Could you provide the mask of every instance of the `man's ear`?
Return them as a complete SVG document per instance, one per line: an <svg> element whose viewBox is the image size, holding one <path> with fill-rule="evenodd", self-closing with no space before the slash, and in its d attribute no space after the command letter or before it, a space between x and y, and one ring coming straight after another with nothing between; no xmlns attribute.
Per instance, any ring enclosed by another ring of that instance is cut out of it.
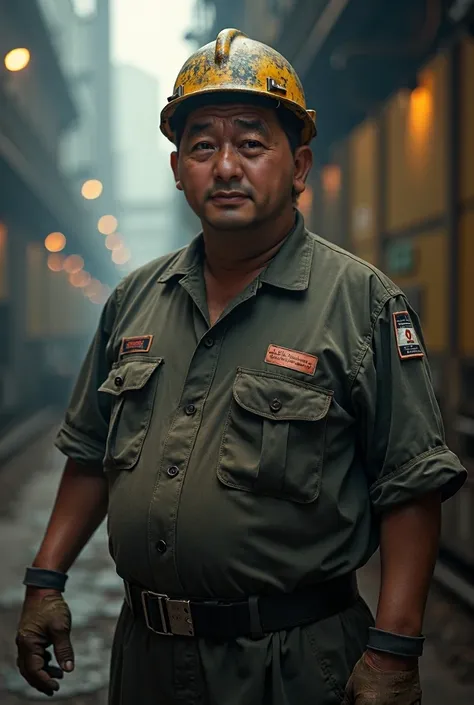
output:
<svg viewBox="0 0 474 705"><path fill-rule="evenodd" d="M294 172L293 185L296 192L299 196L305 189L305 184L313 163L313 157L311 148L308 146L301 146L296 149L294 158L295 168Z"/></svg>
<svg viewBox="0 0 474 705"><path fill-rule="evenodd" d="M176 188L181 191L183 190L181 182L179 178L178 155L177 151L171 153L170 158L170 163L173 173L175 181Z"/></svg>

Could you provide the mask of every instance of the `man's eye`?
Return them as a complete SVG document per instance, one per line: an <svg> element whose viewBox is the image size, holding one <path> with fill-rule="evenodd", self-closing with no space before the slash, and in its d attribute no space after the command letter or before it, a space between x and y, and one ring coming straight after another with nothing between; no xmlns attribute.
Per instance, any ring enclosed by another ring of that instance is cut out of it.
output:
<svg viewBox="0 0 474 705"><path fill-rule="evenodd" d="M245 148L253 149L257 149L262 147L262 143L256 140L248 140L244 141L243 146Z"/></svg>
<svg viewBox="0 0 474 705"><path fill-rule="evenodd" d="M213 149L213 145L207 142L203 141L198 143L193 147L193 151L198 151L209 150Z"/></svg>

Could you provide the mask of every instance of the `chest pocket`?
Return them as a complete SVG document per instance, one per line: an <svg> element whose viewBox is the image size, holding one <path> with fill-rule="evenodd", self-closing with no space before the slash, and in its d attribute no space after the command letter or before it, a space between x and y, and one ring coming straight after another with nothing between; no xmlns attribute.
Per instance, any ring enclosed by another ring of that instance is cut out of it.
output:
<svg viewBox="0 0 474 705"><path fill-rule="evenodd" d="M152 414L157 380L157 370L163 361L162 357L142 360L135 359L116 363L112 367L108 377L98 390L113 396L112 406L104 462L104 466L119 470L131 470L138 461L149 426Z"/></svg>
<svg viewBox="0 0 474 705"><path fill-rule="evenodd" d="M332 398L332 392L297 381L289 380L280 374L239 369L234 382L231 404L221 444L218 471L219 480L229 487L290 500L300 503L313 502L319 495L324 452L327 417Z"/></svg>

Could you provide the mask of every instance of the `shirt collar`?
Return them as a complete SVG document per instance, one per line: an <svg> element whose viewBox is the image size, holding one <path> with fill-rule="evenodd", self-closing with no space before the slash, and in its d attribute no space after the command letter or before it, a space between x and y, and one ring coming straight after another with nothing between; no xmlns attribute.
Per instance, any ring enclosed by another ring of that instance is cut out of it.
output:
<svg viewBox="0 0 474 705"><path fill-rule="evenodd" d="M174 277L186 275L201 264L203 252L202 233L194 238L188 246L178 252L175 258L172 262L158 278L158 283L165 283Z"/></svg>
<svg viewBox="0 0 474 705"><path fill-rule="evenodd" d="M260 276L260 281L279 288L302 291L308 289L314 246L314 240L305 228L304 219L300 212L296 211L295 225L280 248L275 256Z"/></svg>
<svg viewBox="0 0 474 705"><path fill-rule="evenodd" d="M269 285L289 290L304 290L308 288L314 245L313 239L305 228L304 219L300 212L296 211L295 225L292 230L275 256L260 276L260 281ZM200 233L188 246L179 252L174 260L158 279L158 283L164 283L176 276L183 276L201 265L203 258L203 250L202 233Z"/></svg>

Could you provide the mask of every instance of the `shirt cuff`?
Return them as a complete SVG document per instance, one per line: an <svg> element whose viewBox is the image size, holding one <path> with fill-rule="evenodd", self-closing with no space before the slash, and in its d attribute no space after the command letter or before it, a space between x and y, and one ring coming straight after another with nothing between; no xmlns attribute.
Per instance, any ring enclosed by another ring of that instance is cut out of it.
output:
<svg viewBox="0 0 474 705"><path fill-rule="evenodd" d="M78 463L84 465L102 465L105 452L105 444L93 439L89 436L72 427L64 421L56 437L54 444L64 455Z"/></svg>
<svg viewBox="0 0 474 705"><path fill-rule="evenodd" d="M458 457L445 446L441 446L428 450L409 461L399 468L380 478L370 487L369 491L372 504L377 513L386 511L393 507L413 500L434 491L441 490L442 501L449 499L461 488L467 477L467 471L462 465Z"/></svg>

